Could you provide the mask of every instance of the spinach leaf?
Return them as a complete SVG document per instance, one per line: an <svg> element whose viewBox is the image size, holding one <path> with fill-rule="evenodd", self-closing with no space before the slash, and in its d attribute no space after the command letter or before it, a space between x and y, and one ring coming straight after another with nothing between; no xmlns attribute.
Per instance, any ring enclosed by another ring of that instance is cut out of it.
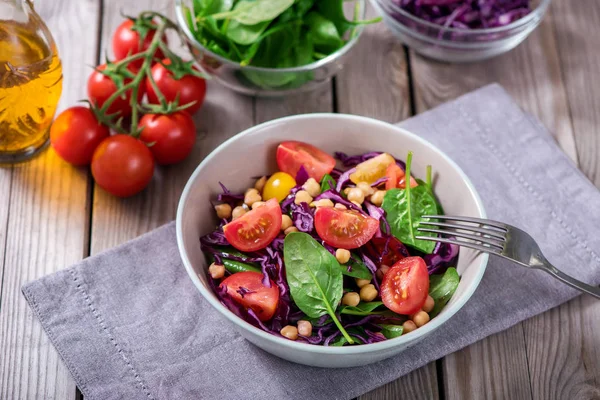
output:
<svg viewBox="0 0 600 400"><path fill-rule="evenodd" d="M364 279L371 280L373 276L371 272L363 262L355 257L351 257L349 261L345 264L340 264L341 270L344 275L360 279Z"/></svg>
<svg viewBox="0 0 600 400"><path fill-rule="evenodd" d="M334 23L339 35L343 36L346 31L352 27L352 23L347 20L344 14L343 6L344 0L319 0L317 3L317 8L322 15L326 18Z"/></svg>
<svg viewBox="0 0 600 400"><path fill-rule="evenodd" d="M334 178L330 175L329 174L325 174L322 179L320 185L321 183L321 192L326 192L324 191L335 189L336 187L336 182Z"/></svg>
<svg viewBox="0 0 600 400"><path fill-rule="evenodd" d="M401 325L395 325L384 324L380 325L382 329L381 333L388 339L390 339L398 337L402 335L403 333L403 326Z"/></svg>
<svg viewBox="0 0 600 400"><path fill-rule="evenodd" d="M352 315L365 316L375 314L379 314L384 311L378 312L373 311L384 304L380 301L375 301L373 302L362 302L355 306L343 306L339 309L341 314L347 314Z"/></svg>
<svg viewBox="0 0 600 400"><path fill-rule="evenodd" d="M348 335L335 314L335 310L341 301L343 289L343 276L336 258L307 233L294 232L287 235L284 241L284 259L286 274L291 296L298 308L308 316L313 318L328 314L351 345L353 341Z"/></svg>
<svg viewBox="0 0 600 400"><path fill-rule="evenodd" d="M239 22L235 20L231 20L228 25L226 31L227 37L234 41L236 43L243 45L249 45L257 41L270 23L272 21L265 21L258 23L254 25L246 25Z"/></svg>
<svg viewBox="0 0 600 400"><path fill-rule="evenodd" d="M225 12L231 10L234 0L193 0L193 7L195 12L197 16L205 16L217 13Z"/></svg>
<svg viewBox="0 0 600 400"><path fill-rule="evenodd" d="M387 191L384 197L382 207L386 212L386 217L390 226L393 235L405 244L425 253L429 254L433 252L436 243L432 241L420 240L415 238L420 221L424 220L423 215L435 215L438 210L438 204L429 186L425 185L420 185L412 188L408 184L406 189L392 189ZM409 182L411 170L412 152L409 152L406 162L406 181ZM418 232L419 235L436 237L436 234L425 232Z"/></svg>
<svg viewBox="0 0 600 400"><path fill-rule="evenodd" d="M429 314L431 318L435 317L445 306L455 292L460 282L460 278L456 269L451 267L442 275L430 275L430 282L429 295L434 299L435 303L433 310Z"/></svg>
<svg viewBox="0 0 600 400"><path fill-rule="evenodd" d="M320 52L331 53L343 46L343 42L333 22L327 19L317 12L310 12L307 16L305 21L309 28L313 38L315 49Z"/></svg>
<svg viewBox="0 0 600 400"><path fill-rule="evenodd" d="M272 21L294 4L294 0L239 0L235 5L233 9L234 10L212 14L212 17L217 20L226 19L232 19L246 25L254 25L264 21Z"/></svg>

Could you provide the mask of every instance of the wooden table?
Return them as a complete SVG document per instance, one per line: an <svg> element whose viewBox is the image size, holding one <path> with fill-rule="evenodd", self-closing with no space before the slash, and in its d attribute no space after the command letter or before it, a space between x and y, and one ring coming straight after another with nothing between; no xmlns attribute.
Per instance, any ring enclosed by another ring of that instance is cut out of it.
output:
<svg viewBox="0 0 600 400"><path fill-rule="evenodd" d="M225 139L257 123L292 114L316 112L338 112L364 115L395 123L490 82L500 82L524 109L538 117L554 134L559 144L596 186L600 185L600 3L596 0L555 0L541 26L517 49L491 61L467 65L450 65L427 61L404 47L381 24L368 27L345 70L328 86L317 92L281 100L270 100L239 96L210 81L206 104L196 117L199 139L193 154L181 165L160 169L148 190L126 201L111 197L94 185L88 170L70 167L49 150L29 163L0 169L0 399L72 399L80 396L75 383L20 293L21 285L75 263L81 259L124 242L172 220L185 182L202 158ZM581 297L432 363L366 395L360 399L483 399L600 399L600 303L588 297ZM97 64L109 44L110 35L121 21L120 10L133 14L147 8L173 15L173 6L169 0L141 0L134 3L114 0L38 0L36 6L56 38L65 70L61 110L85 97L85 84L91 65Z"/></svg>

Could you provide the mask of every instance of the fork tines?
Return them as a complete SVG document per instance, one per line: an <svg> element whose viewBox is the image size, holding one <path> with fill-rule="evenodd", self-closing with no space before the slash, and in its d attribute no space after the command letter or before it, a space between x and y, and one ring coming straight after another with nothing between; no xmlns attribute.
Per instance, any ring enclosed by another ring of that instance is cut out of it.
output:
<svg viewBox="0 0 600 400"><path fill-rule="evenodd" d="M416 236L416 239L427 240L458 245L485 252L500 254L504 248L506 240L506 234L508 230L505 224L495 221L469 217L434 215L423 217L431 220L427 221L421 221L417 230L421 232L436 233L441 237L423 236ZM452 221L455 223L430 221L433 219Z"/></svg>

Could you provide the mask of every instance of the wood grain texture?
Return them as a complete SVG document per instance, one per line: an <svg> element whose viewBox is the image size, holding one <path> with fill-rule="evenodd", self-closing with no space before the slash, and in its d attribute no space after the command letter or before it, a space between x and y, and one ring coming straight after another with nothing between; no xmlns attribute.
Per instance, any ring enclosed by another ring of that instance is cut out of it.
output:
<svg viewBox="0 0 600 400"><path fill-rule="evenodd" d="M469 64L445 64L427 60L411 52L411 60L416 108L420 112L485 85L496 82L502 85L524 110L531 113L541 120L554 136L561 147L573 160L577 162L577 156L564 83L562 77L560 61L558 57L551 16L549 14L541 24L519 47L508 53L484 62Z"/></svg>
<svg viewBox="0 0 600 400"><path fill-rule="evenodd" d="M157 167L153 180L149 187L141 193L129 199L118 199L105 192L99 186L95 186L92 222L91 254L95 254L102 250L112 247L131 239L174 219L179 198L185 184L193 171L205 156L223 141L242 130L252 126L252 98L238 96L212 81L208 85L206 101L201 110L194 118L198 132L198 140L191 155L183 162L177 165L168 167ZM172 17L174 5L169 0L156 0L140 1L126 5L116 0L105 0L102 36L103 48L110 47L110 35L122 20L120 14L121 8L127 14L134 15L143 10L155 10Z"/></svg>
<svg viewBox="0 0 600 400"><path fill-rule="evenodd" d="M600 22L600 2L592 0L582 0L574 2L567 0L557 0L552 3L551 9L555 16L554 21L555 34L562 71L567 94L568 104L572 119L577 150L579 157L580 168L596 186L600 187L600 162L598 156L600 149L600 83L597 77L600 70L600 34L599 30Z"/></svg>
<svg viewBox="0 0 600 400"><path fill-rule="evenodd" d="M2 294L5 254L7 238L8 221L10 198L12 178L12 166L0 166L0 194L1 192L0 201L0 311L2 308Z"/></svg>
<svg viewBox="0 0 600 400"><path fill-rule="evenodd" d="M523 372L523 366L527 364L527 358L522 325L517 325L503 332L476 343L459 352L445 358L443 363L444 371L444 376L448 378L445 383L445 391L447 400L509 399L514 400L527 400L532 398L530 384L527 372L515 375L514 370Z"/></svg>
<svg viewBox="0 0 600 400"><path fill-rule="evenodd" d="M359 397L358 400L380 400L399 399L422 400L430 400L439 399L440 395L438 391L437 376L435 362L429 364L406 375L396 380L378 388Z"/></svg>
<svg viewBox="0 0 600 400"><path fill-rule="evenodd" d="M73 399L75 395L75 383L20 293L20 287L26 282L36 279L77 262L84 255L87 215L87 171L73 168L59 159L53 151L49 150L33 161L13 167L8 225L2 295L0 315L0 399ZM96 56L96 23L99 9L97 0L74 2L36 2L38 12L47 23L57 43L64 68L63 92L59 109L69 106L85 96L83 83L88 73L82 65L94 63Z"/></svg>

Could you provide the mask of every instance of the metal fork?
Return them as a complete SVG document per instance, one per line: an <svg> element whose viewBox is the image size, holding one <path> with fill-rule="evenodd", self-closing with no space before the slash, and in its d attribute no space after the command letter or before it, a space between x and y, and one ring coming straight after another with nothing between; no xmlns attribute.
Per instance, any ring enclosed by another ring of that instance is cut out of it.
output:
<svg viewBox="0 0 600 400"><path fill-rule="evenodd" d="M529 234L518 228L507 224L491 220L467 217L436 215L431 215L424 218L455 222L456 223L425 221L421 221L417 230L421 232L428 232L438 234L443 237L415 236L417 239L448 243L470 248L505 258L526 267L543 270L568 285L581 291L600 299L600 287L591 286L572 277L557 269L545 258L536 242Z"/></svg>

